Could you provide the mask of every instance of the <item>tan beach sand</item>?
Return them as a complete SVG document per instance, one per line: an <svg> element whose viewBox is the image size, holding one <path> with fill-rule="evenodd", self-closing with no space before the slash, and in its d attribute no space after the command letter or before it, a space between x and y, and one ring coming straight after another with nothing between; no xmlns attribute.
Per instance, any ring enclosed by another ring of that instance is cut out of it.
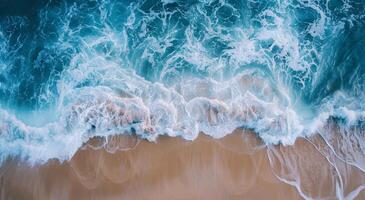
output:
<svg viewBox="0 0 365 200"><path fill-rule="evenodd" d="M110 138L107 149L116 152L110 153L103 149L95 149L90 146L97 146L101 139L94 139L77 152L71 160L63 163L53 160L45 164L31 167L14 159L10 159L0 168L1 184L0 199L138 199L264 199L302 199L295 187L291 186L280 181L274 173L285 179L294 181L300 177L300 184L302 192L315 198L326 197L330 199L335 199L336 179L334 168L323 155L320 145L324 143L319 137L315 137L310 140L298 139L295 145L290 147L276 146L267 147L261 144L254 134L248 131L238 131L221 139L214 139L202 134L194 141L186 141L180 138L161 137L156 143L141 140L131 136L122 136ZM342 180L346 180L346 190L351 191L359 185L365 182L364 176L358 169L342 163L340 170L344 171ZM357 199L365 199L365 193L361 192ZM334 157L334 162L339 162Z"/></svg>

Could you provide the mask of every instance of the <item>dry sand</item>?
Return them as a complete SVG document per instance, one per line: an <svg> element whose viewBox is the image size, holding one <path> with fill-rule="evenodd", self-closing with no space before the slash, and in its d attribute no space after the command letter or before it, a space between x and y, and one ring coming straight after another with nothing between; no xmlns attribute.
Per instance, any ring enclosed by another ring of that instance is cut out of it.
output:
<svg viewBox="0 0 365 200"><path fill-rule="evenodd" d="M277 146L266 147L249 131L236 130L236 132L221 139L214 139L202 134L194 141L186 141L180 138L161 137L156 143L149 142L130 136L122 136L109 138L107 151L103 148L95 149L103 140L99 138L91 140L75 154L71 160L61 163L56 160L49 161L45 164L31 167L26 164L15 159L8 159L0 169L0 199L78 199L179 199L302 199L296 188L279 180L275 175L295 182L300 177L299 185L303 193L315 198L321 198L336 199L335 192L337 179L333 167L320 149L323 142L320 137L315 137L310 140L304 139L298 139L295 145L289 147ZM365 178L359 170L346 164L342 164L344 175L341 180L347 180L346 189L351 191L360 184L365 183ZM361 192L357 199L365 199L365 192Z"/></svg>

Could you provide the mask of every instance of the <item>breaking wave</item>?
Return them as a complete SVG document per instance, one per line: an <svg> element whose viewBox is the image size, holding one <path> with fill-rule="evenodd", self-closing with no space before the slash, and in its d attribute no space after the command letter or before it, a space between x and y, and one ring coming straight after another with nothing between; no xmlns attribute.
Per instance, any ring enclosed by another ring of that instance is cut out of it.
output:
<svg viewBox="0 0 365 200"><path fill-rule="evenodd" d="M292 145L298 137L307 137L317 134L321 135L337 156L364 171L365 163L364 123L365 119L365 40L363 36L365 29L365 4L361 1L343 0L339 1L293 0L268 1L198 0L181 1L175 0L113 1L103 0L91 1L63 0L38 3L25 13L4 12L0 17L0 154L1 161L10 156L18 156L32 163L46 161L51 158L68 159L91 137L124 134L135 134L153 142L159 135L178 136L193 141L200 132L219 139L237 128L252 129L267 145L276 144Z"/></svg>

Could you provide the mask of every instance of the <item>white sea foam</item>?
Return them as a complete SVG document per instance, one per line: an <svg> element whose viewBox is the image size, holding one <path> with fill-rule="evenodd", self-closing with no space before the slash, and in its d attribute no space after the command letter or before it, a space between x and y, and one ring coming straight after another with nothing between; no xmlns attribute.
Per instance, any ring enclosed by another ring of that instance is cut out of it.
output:
<svg viewBox="0 0 365 200"><path fill-rule="evenodd" d="M31 50L28 54L36 57L27 63L22 55L22 37L17 37L19 42L11 44L13 26L26 26L30 19L23 17L10 18L2 23L10 27L0 26L0 93L16 99L16 94L26 95L17 79L28 80L28 71L22 71L22 75L12 75L13 71L21 63L24 70L32 62L38 70L51 68L50 77L35 87L33 96L21 97L21 101L29 100L41 109L30 114L20 108L4 105L0 112L0 156L2 161L9 156L18 156L32 163L46 161L51 158L68 159L91 137L121 134L135 134L152 142L161 135L178 136L193 141L201 132L215 138L221 138L238 128L252 129L267 144L292 145L298 137L305 137L319 133L326 141L336 156L364 171L365 167L363 128L365 109L361 101L364 97L362 77L356 74L351 77L353 89L340 88L332 93L328 72L334 67L332 45L336 43L336 35L343 34L347 22L353 28L365 15L357 15L338 20L332 16L332 12L342 12L346 15L352 8L348 1L342 1L344 5L340 11L334 10L327 4L323 5L317 1L282 1L266 3L262 8L254 1L236 5L227 1L200 1L192 5L186 5L181 1L167 0L154 7L144 1L132 3L128 6L110 1L100 1L97 9L87 7L90 5L66 4L39 10L40 21L36 31L45 47L38 52L37 45L29 44ZM303 8L311 14L302 27L297 27L302 18L299 8ZM118 8L128 10L118 19L119 12L113 14ZM173 5L180 5L179 9L171 9ZM340 134L334 137L334 130Z"/></svg>
<svg viewBox="0 0 365 200"><path fill-rule="evenodd" d="M201 131L215 138L219 138L231 133L237 126L252 129L268 144L292 144L297 137L313 134L325 126L330 116L338 116L346 119L350 127L365 114L343 108L322 113L308 124L304 124L303 119L288 102L283 100L286 95L273 86L259 71L253 70L240 74L230 80L222 82L217 82L213 80L192 79L169 88L157 83L151 83L144 80L132 73L127 75L127 71L116 67L112 70L109 65L106 70L101 67L96 69L91 69L89 73L96 73L103 77L101 86L86 87L64 91L62 102L57 111L60 115L58 120L40 127L33 127L26 124L4 110L1 111L1 126L2 160L10 155L18 155L32 162L45 161L50 158L68 159L85 142L93 136L106 136L120 134L136 134L143 138L153 141L160 135L179 136L189 140L194 140ZM88 72L84 71L83 75L87 78ZM69 72L79 74L79 70ZM124 87L118 87L119 83ZM127 80L117 78L122 77Z"/></svg>
<svg viewBox="0 0 365 200"><path fill-rule="evenodd" d="M195 139L200 131L219 139L239 127L253 129L268 144L292 144L297 137L302 137L312 134L325 125L330 117L345 118L348 126L353 125L363 118L361 108L351 108L347 105L340 106L344 98L330 97L322 103L322 108L316 111L301 103L288 83L292 81L301 84L305 90L310 79L314 85L322 79L323 68L317 69L320 50L315 44L300 40L301 34L292 27L293 19L284 12L290 2L285 1L274 8L268 7L257 14L254 19L261 24L259 28L243 27L239 24L225 22L220 15L225 9L227 16L240 18L239 10L234 6L224 1L212 7L213 11L210 16L204 6L213 2L202 2L188 9L186 16L190 23L184 30L177 22L170 19L181 11L162 9L159 14L152 10L139 13L139 4L131 4L129 14L121 32L109 24L107 16L108 1L101 8L100 24L106 24L98 28L92 11L88 16L92 19L92 26L83 26L71 27L72 17L78 15L81 10L76 4L69 7L65 4L60 12L64 15L55 28L60 36L53 47L67 52L71 59L56 82L57 97L49 85L45 88L39 102L44 102L56 96L55 105L49 113L58 113L50 120L33 120L34 115L15 116L3 109L2 135L16 136L29 135L40 135L40 140L33 140L25 146L32 146L43 140L54 143L55 137L68 136L73 142L73 150L69 152L61 151L53 157L67 158L88 139L97 135L107 135L133 132L152 141L159 135L179 136L190 140ZM301 6L315 11L319 17L305 30L315 37L325 37L324 24L331 24L329 10L323 10L316 2L299 2ZM26 157L37 156L39 160L46 160L53 156L34 153L29 150L19 150L17 154ZM163 28L160 34L147 32L148 24L160 19ZM173 46L182 30L185 39L179 48L162 57ZM143 67L146 61L150 62L153 76L143 77ZM40 10L40 16L43 16L40 27L47 23L46 14L54 10ZM4 47L1 51L7 51L8 39L0 31ZM85 34L81 31L88 27L94 34ZM293 76L290 71L306 74L303 76ZM2 158L13 154L3 152ZM217 44L211 50L209 43ZM193 71L187 73L183 72L186 68ZM344 26L338 26L336 34ZM219 54L213 52L222 48ZM6 85L11 91L13 86ZM165 1L165 5L174 1ZM22 24L27 22L19 18Z"/></svg>

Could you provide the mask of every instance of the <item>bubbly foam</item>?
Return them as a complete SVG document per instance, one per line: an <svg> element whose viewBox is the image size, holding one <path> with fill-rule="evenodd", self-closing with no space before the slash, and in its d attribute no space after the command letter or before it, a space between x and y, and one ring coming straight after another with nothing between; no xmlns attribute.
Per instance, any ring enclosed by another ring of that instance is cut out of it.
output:
<svg viewBox="0 0 365 200"><path fill-rule="evenodd" d="M136 2L98 1L94 3L82 2L72 4L50 2L40 8L35 17L11 16L0 19L0 124L1 161L10 156L18 156L32 163L45 161L51 158L69 159L83 143L95 136L109 136L121 134L136 134L153 142L159 135L178 136L192 141L202 132L215 138L223 137L237 128L246 128L255 131L265 144L293 144L298 137L305 137L320 133L338 157L364 171L365 162L362 137L365 108L362 102L365 87L363 50L364 10L362 4L350 1L324 3L316 1L282 1L274 2L199 1L195 3L169 0L161 1L144 0ZM333 120L340 136L331 135Z"/></svg>

